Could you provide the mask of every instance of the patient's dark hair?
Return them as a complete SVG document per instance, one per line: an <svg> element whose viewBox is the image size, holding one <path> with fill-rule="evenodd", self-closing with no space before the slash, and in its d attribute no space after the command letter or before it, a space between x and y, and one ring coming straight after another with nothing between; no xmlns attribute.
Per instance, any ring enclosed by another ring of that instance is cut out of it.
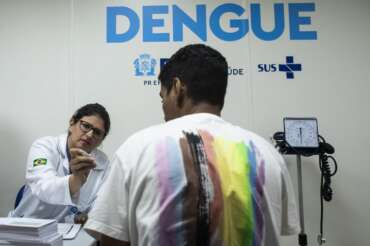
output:
<svg viewBox="0 0 370 246"><path fill-rule="evenodd" d="M171 90L174 84L174 78L178 78L186 85L187 91L187 96L192 99L193 103L206 102L213 105L217 105L222 109L226 92L228 77L228 65L224 56L216 50L203 44L192 44L179 49L168 61L163 67L158 77L163 87L167 89L167 94Z"/></svg>

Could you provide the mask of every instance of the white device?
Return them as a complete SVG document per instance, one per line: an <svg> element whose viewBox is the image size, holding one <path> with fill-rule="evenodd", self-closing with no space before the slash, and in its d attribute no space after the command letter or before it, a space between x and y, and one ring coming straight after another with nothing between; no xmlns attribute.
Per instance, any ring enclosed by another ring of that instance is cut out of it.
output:
<svg viewBox="0 0 370 246"><path fill-rule="evenodd" d="M319 146L318 131L317 118L301 118L285 117L284 120L284 132L285 140L291 147L299 149L300 148L318 148Z"/></svg>

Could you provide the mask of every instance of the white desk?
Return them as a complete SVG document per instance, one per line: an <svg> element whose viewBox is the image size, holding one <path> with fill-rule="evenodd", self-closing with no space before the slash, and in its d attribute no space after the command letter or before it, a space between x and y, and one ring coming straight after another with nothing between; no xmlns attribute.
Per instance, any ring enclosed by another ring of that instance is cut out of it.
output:
<svg viewBox="0 0 370 246"><path fill-rule="evenodd" d="M63 246L95 246L97 245L97 241L92 237L82 228L81 229L75 239L71 240L63 240Z"/></svg>

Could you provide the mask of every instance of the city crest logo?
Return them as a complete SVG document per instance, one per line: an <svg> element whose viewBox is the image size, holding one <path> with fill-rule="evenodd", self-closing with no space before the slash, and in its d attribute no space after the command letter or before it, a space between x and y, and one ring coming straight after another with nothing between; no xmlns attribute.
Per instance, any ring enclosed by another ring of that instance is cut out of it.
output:
<svg viewBox="0 0 370 246"><path fill-rule="evenodd" d="M150 54L145 53L140 55L139 56L139 57L134 60L135 76L155 76L155 71L156 63L157 65L156 59L152 58Z"/></svg>

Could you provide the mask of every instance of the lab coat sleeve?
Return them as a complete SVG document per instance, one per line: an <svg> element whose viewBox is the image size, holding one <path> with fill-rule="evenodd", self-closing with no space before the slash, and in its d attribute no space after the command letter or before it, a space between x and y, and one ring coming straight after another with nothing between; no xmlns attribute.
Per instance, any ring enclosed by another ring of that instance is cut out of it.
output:
<svg viewBox="0 0 370 246"><path fill-rule="evenodd" d="M43 201L50 204L65 205L75 205L70 194L69 185L69 175L65 176L65 174L59 170L63 170L60 165L63 165L60 154L57 148L57 143L55 143L50 139L44 138L35 141L31 146L27 160L26 182L30 187L33 194ZM45 161L39 165L34 163L41 159Z"/></svg>

